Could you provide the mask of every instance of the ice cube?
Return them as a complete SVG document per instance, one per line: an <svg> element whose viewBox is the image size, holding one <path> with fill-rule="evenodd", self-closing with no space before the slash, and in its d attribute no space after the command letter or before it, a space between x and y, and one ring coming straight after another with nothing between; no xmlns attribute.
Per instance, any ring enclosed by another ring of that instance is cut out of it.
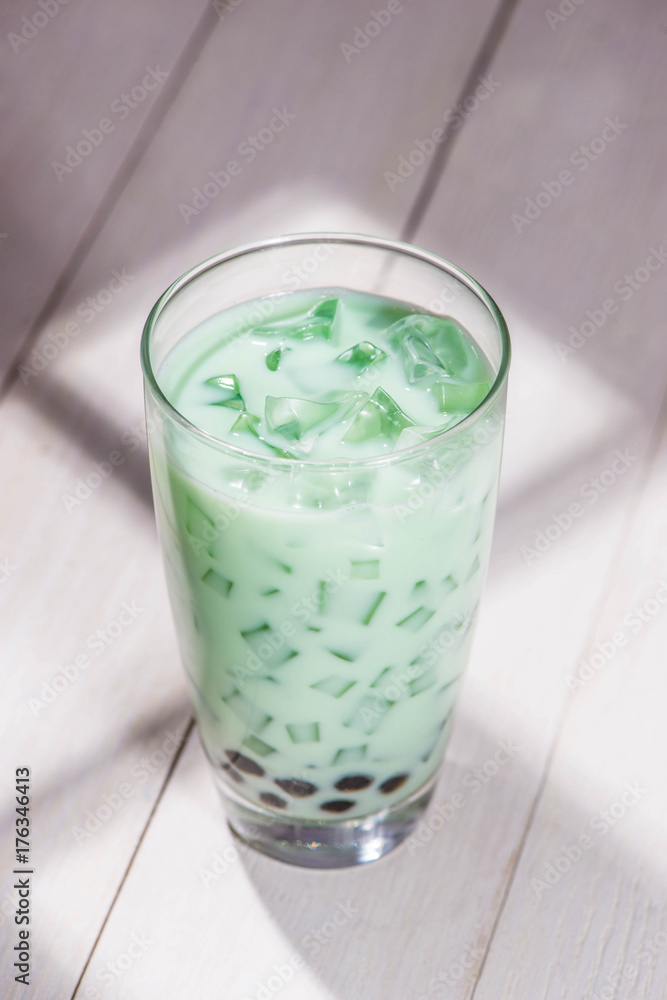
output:
<svg viewBox="0 0 667 1000"><path fill-rule="evenodd" d="M411 385L429 376L436 376L442 374L444 370L439 360L428 345L420 336L409 333L401 343L401 354L406 376Z"/></svg>
<svg viewBox="0 0 667 1000"><path fill-rule="evenodd" d="M403 352L409 339L416 338L429 349L430 353L447 374L457 376L463 374L471 360L476 360L476 355L471 338L460 325L450 317L438 317L421 314L412 314L400 320L389 327L385 334L389 342L394 348Z"/></svg>

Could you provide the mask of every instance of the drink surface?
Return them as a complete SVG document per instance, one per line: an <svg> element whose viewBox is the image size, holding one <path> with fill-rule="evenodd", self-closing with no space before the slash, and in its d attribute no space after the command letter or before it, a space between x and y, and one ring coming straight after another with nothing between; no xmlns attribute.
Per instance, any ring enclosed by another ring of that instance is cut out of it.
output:
<svg viewBox="0 0 667 1000"><path fill-rule="evenodd" d="M160 382L167 397L192 423L219 439L256 453L316 461L365 458L407 448L457 423L486 397L494 378L488 362L467 332L452 319L415 312L409 306L376 296L338 289L282 294L262 301L255 310L267 318L243 330L246 309L232 309L213 318L183 339L161 367Z"/></svg>
<svg viewBox="0 0 667 1000"><path fill-rule="evenodd" d="M388 807L422 788L440 765L460 677L465 664L490 543L500 451L500 423L496 420L473 446L459 442L410 453L393 467L360 466L321 469L283 461L288 456L312 462L374 458L412 447L462 420L485 397L493 380L492 369L470 337L451 321L416 313L402 303L358 293L324 290L258 301L250 314L263 317L249 332L239 310L228 310L187 335L167 358L157 377L169 401L198 428L269 460L262 468L207 444L194 455L185 429L174 422L151 450L155 500L175 621L204 745L215 767L237 794L260 810L311 821L353 819Z"/></svg>

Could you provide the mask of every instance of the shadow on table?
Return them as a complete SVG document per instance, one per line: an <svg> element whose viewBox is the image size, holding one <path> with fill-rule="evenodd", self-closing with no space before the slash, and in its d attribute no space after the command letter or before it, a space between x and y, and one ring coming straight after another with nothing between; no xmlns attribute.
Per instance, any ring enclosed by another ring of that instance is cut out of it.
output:
<svg viewBox="0 0 667 1000"><path fill-rule="evenodd" d="M567 985L590 981L591 995L624 967L635 965L635 978L623 982L632 988L638 969L644 977L659 957L648 959L642 945L660 929L655 910L667 887L667 876L638 843L646 838L646 820L638 803L652 794L636 782L637 796L625 795L626 805L617 806L626 788L603 789L594 775L581 775L576 790L559 781L551 786L545 806L549 815L558 817L548 841L544 832L531 839L531 823L544 762L525 745L519 749L510 736L498 742L462 712L434 799L423 820L401 847L378 861L356 868L322 872L284 865L249 851L242 859L259 898L286 940L281 962L263 961L259 953L244 998L267 998L289 981L302 979L299 997L307 995L304 978L309 972L335 996L349 1000L424 1000L443 996L469 997L485 962L491 938L494 953L483 981L497 999L524 996L511 988L513 956L518 977L529 973L553 996L573 996ZM554 956L539 953L551 926L554 937ZM500 912L509 896L512 928L503 927ZM614 814L605 830L601 815ZM632 893L636 903L628 908L627 894ZM531 935L534 931L535 953L531 958ZM588 836L584 851L576 848ZM497 754L501 744L510 752ZM581 944L590 938L589 952Z"/></svg>

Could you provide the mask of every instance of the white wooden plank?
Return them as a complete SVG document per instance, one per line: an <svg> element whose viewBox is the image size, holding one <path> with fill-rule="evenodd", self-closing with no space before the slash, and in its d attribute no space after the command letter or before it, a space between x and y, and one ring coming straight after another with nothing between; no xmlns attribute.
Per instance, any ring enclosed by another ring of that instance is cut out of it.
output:
<svg viewBox="0 0 667 1000"><path fill-rule="evenodd" d="M103 5L87 0L60 6L56 0L45 0L45 5L27 2L5 6L0 13L0 38L3 62L2 100L3 122L0 146L0 233L0 292L3 302L3 337L0 346L0 373L5 374L19 346L39 314L104 195L165 88L180 55L203 13L207 11L212 28L218 19L204 0L191 4L155 3ZM75 147L67 164L67 146ZM100 120L107 119L104 133L100 128ZM79 142L83 155L77 163Z"/></svg>
<svg viewBox="0 0 667 1000"><path fill-rule="evenodd" d="M620 5L585 5L552 32L541 9L516 19L492 69L499 80L510 79L503 99L514 107L502 129L489 130L481 112L470 119L417 239L438 247L445 231L452 253L493 288L514 328L515 365L496 552L486 613L517 655L501 657L483 690L498 689L498 714L524 712L532 721L535 772L519 793L517 808L538 791L538 780L569 696L566 678L595 648L590 634L612 570L627 614L634 601L658 585L627 562L619 570L614 558L665 385L660 272L639 271L636 289L625 276L644 266L653 246L660 249L667 226L667 205L658 176L665 171L664 114L655 75L664 76L661 38L655 29L663 14L656 4L642 3L630 18ZM606 695L592 684L570 712L556 758L478 983L462 994L476 999L639 996L657 1000L665 995L663 953L639 959L664 924L664 873L654 845L664 836L665 812L661 767L666 751L655 703L657 654L640 653L639 638L626 651L634 673ZM597 814L615 804L626 783L636 781L650 790L607 837L593 826L591 846L556 885L540 892L530 883L590 829ZM569 166L574 179L533 224L517 232L510 217ZM578 171L576 150L598 136L607 116L629 126L585 171ZM615 311L563 361L555 348L598 314L608 299ZM461 187L478 164L499 164L472 209L460 197ZM635 978L608 982L623 964L639 966ZM594 641L608 642L611 624L607 613ZM579 516L567 523L569 503L580 503Z"/></svg>
<svg viewBox="0 0 667 1000"><path fill-rule="evenodd" d="M38 346L48 364L20 379L3 406L6 426L17 429L0 444L7 467L19 469L11 496L3 502L4 545L17 567L3 586L8 634L19 667L13 675L13 717L2 730L14 756L29 760L35 775L34 810L42 828L40 889L34 903L47 918L35 933L34 998L70 997L164 779L170 760L166 760L98 831L78 845L71 831L130 779L143 757L156 751L187 715L155 543L143 448L132 450L132 429L141 419L141 387L137 359L139 327L161 288L197 254L267 231L261 224L294 229L294 195L285 199L286 186L312 171L313 134L343 140L355 162L340 151L333 182L350 191L344 215L323 202L329 187L316 185L313 204L300 216L353 226L368 218L364 205L378 171L372 136L361 145L376 97L382 89L381 132L412 138L416 97L421 109L451 101L493 11L491 2L476 2L464 25L460 12L429 10L442 35L460 30L449 64L441 66L441 44L408 9L402 36L381 35L363 55L365 62L346 64L339 43L354 34L359 8L287 4L260 33L252 7L236 9L215 36L159 136L160 148L146 157L101 238ZM230 205L213 208L200 235L187 246L178 206L186 171L217 169L217 155L263 124L261 116L249 124L252 108L268 109L303 92L305 74L312 93L316 84L324 102L316 107L302 98L300 130L270 166L268 150L260 172L242 174L243 187L233 196L244 208L230 220ZM115 674L89 669L32 721L27 699L87 645L87 636L116 617L120 604L134 599L146 609L98 660ZM67 511L62 498L118 450L124 460L83 502ZM88 325L84 317L87 297L108 285L113 269L125 274L127 283ZM428 57L417 62L409 100L402 80L386 70L417 49ZM409 209L378 188L375 204L392 215L383 225L394 232ZM271 219L260 214L263 186L278 177ZM132 991L130 975L140 975L138 963L119 983L106 984L109 996ZM247 53L251 45L263 63L262 94ZM223 836L219 812L209 818L211 843ZM345 133L340 126L356 100L364 106ZM329 152L317 143L318 171L329 169ZM3 986L9 996L22 995L10 989L12 969L2 965ZM153 876L143 872L154 855L142 851L139 885ZM141 893L152 921L159 919L153 896ZM155 833L176 848L171 824ZM177 224L164 222L168 191ZM210 781L200 758L195 755L200 783ZM163 883L171 880L172 862L158 876ZM82 591L73 607L60 596ZM88 976L100 970L93 954ZM222 114L243 128L233 132ZM190 892L174 878L175 890ZM185 140L201 143L197 153ZM52 549L42 539L56 536ZM177 919L170 901L169 921ZM228 99L234 87L240 99ZM36 595L25 607L25 594Z"/></svg>

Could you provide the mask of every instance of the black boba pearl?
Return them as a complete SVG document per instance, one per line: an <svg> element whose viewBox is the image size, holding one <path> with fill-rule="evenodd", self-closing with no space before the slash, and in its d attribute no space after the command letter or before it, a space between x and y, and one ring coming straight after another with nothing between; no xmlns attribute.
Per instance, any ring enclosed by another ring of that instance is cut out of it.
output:
<svg viewBox="0 0 667 1000"><path fill-rule="evenodd" d="M374 778L363 775L350 775L342 778L336 782L334 787L340 791L346 792L357 791L367 788L373 782Z"/></svg>
<svg viewBox="0 0 667 1000"><path fill-rule="evenodd" d="M259 795L260 800L266 805L273 808L277 808L281 809L286 808L287 802L280 797L270 792L264 792Z"/></svg>
<svg viewBox="0 0 667 1000"><path fill-rule="evenodd" d="M350 800L341 800L330 800L321 804L320 809L327 812L336 813L342 813L353 807L354 802Z"/></svg>
<svg viewBox="0 0 667 1000"><path fill-rule="evenodd" d="M307 797L313 794L317 791L317 787L308 781L292 778L286 779L276 779L275 783L284 791L289 795L294 797L301 798Z"/></svg>
<svg viewBox="0 0 667 1000"><path fill-rule="evenodd" d="M253 760L236 751L227 750L224 752L234 766L239 770L251 775L260 777L264 775L264 769Z"/></svg>
<svg viewBox="0 0 667 1000"><path fill-rule="evenodd" d="M403 785L409 777L409 774L399 774L388 779L379 786L381 792L385 794L391 794Z"/></svg>
<svg viewBox="0 0 667 1000"><path fill-rule="evenodd" d="M222 768L228 776L236 782L240 784L244 782L243 776L234 768L229 764L223 762Z"/></svg>

